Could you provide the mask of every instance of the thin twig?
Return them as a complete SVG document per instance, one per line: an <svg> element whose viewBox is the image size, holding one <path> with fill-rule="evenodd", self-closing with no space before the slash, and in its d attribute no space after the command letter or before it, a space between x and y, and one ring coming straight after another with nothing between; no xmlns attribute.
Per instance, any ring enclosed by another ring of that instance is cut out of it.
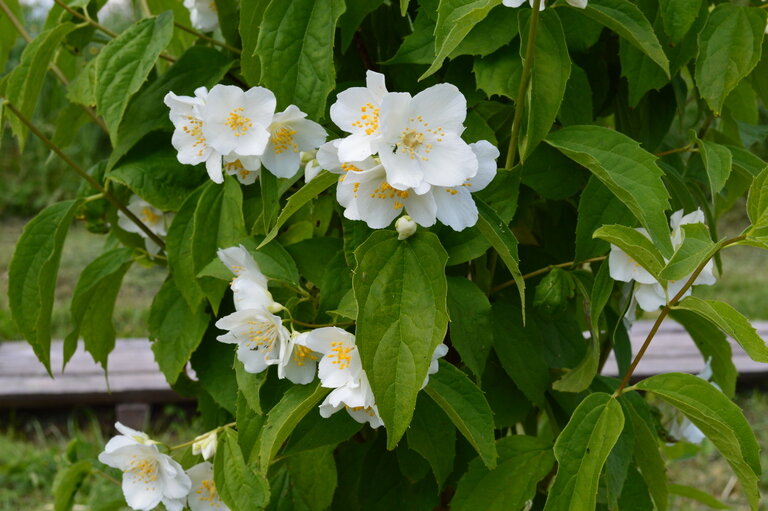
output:
<svg viewBox="0 0 768 511"><path fill-rule="evenodd" d="M354 322L344 322L334 323L318 324L308 323L291 318L288 320L298 325L310 328L332 327L336 327L351 326L355 324Z"/></svg>
<svg viewBox="0 0 768 511"><path fill-rule="evenodd" d="M10 102L6 99L0 98L8 109L16 115L19 120L29 128L37 137L95 189L103 194L105 198L121 211L153 241L162 248L166 247L164 241L153 232L132 212L120 201L116 197L110 193L98 182L48 138Z"/></svg>
<svg viewBox="0 0 768 511"><path fill-rule="evenodd" d="M234 427L238 424L235 422L231 422L229 423L218 427L204 434L199 436L192 440L181 444L170 447L169 448L171 451L186 447L191 445L195 443L200 436L205 436L209 435L214 432L218 433L218 432L228 428Z"/></svg>
<svg viewBox="0 0 768 511"><path fill-rule="evenodd" d="M668 150L653 154L657 157L662 157L667 155L672 154L683 152L691 151L691 146L692 148L693 143L690 143L685 146L678 148Z"/></svg>
<svg viewBox="0 0 768 511"><path fill-rule="evenodd" d="M197 37L212 44L219 46L237 54L241 54L241 50L226 43L217 40L191 28L185 26L177 22L174 22L175 27L179 29Z"/></svg>
<svg viewBox="0 0 768 511"><path fill-rule="evenodd" d="M607 256L599 256L580 261L571 261L547 266L526 274L521 277L524 279L529 279L550 271L555 268L561 268L581 266L581 265L605 260ZM490 295L516 284L514 280L510 280L491 289Z"/></svg>

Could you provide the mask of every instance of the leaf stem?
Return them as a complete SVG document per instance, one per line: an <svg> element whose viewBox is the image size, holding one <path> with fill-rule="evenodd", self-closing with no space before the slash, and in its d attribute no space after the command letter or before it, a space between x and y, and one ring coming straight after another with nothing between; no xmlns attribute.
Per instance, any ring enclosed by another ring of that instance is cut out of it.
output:
<svg viewBox="0 0 768 511"><path fill-rule="evenodd" d="M175 27L179 29L197 37L200 39L215 45L219 46L237 54L241 54L241 50L226 43L222 42L210 37L203 33L183 25L177 22L174 22Z"/></svg>
<svg viewBox="0 0 768 511"><path fill-rule="evenodd" d="M718 243L719 247L714 253L699 265L676 295L663 307L644 342L631 364L614 395L617 396L621 395L624 391L640 361L647 350L652 340L658 331L661 324L667 316L672 308L680 301L693 284L706 265L717 252L730 245L739 242L746 238L745 234L733 238L724 240Z"/></svg>
<svg viewBox="0 0 768 511"><path fill-rule="evenodd" d="M200 435L194 439L174 446L170 446L169 449L171 451L180 449L191 445L196 442L198 437L210 435L212 432L218 433L218 432L228 428L234 427L238 424L235 422L231 422L229 423L218 427L202 435Z"/></svg>
<svg viewBox="0 0 768 511"><path fill-rule="evenodd" d="M310 328L335 327L351 326L355 324L354 322L344 322L334 323L318 324L308 323L298 320L289 317L289 321L298 325Z"/></svg>
<svg viewBox="0 0 768 511"><path fill-rule="evenodd" d="M653 155L657 157L662 157L671 154L690 151L692 146L693 146L693 143L690 143L685 146L656 153Z"/></svg>
<svg viewBox="0 0 768 511"><path fill-rule="evenodd" d="M589 263L605 260L608 256L599 256L580 261L573 261L561 263L544 267L529 273L522 276L523 279L529 279L548 272L555 268L563 268L579 266ZM516 284L514 280L510 280L491 289L490 295Z"/></svg>
<svg viewBox="0 0 768 511"><path fill-rule="evenodd" d="M36 135L45 145L55 153L79 175L123 213L147 235L153 241L162 248L166 247L164 241L153 232L132 212L120 201L91 176L56 145L49 139L6 98L0 98L6 107L18 117L20 121L28 127L32 133Z"/></svg>
<svg viewBox="0 0 768 511"><path fill-rule="evenodd" d="M516 156L521 122L522 122L523 104L528 87L532 68L535 50L535 44L539 15L539 10L542 0L533 0L532 10L528 34L528 38L518 92L515 102L515 109L510 139L505 166L505 168L510 169L514 166Z"/></svg>

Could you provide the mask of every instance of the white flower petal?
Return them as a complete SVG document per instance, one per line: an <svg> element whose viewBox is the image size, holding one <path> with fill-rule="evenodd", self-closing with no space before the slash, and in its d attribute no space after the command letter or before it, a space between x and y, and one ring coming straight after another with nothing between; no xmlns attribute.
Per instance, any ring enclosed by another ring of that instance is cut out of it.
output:
<svg viewBox="0 0 768 511"><path fill-rule="evenodd" d="M444 224L449 226L456 231L461 231L466 228L475 225L478 219L478 211L475 203L469 191L463 187L458 188L433 188L433 195L437 208L437 218Z"/></svg>

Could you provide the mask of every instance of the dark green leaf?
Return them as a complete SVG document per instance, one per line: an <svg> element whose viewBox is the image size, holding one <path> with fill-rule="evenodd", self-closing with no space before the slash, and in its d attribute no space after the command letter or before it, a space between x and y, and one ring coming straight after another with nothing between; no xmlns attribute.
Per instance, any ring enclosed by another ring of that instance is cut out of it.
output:
<svg viewBox="0 0 768 511"><path fill-rule="evenodd" d="M576 229L576 250L575 261L581 261L604 254L609 251L609 244L602 240L593 238L594 231L606 224L634 225L634 217L623 202L610 191L596 176L591 176L579 199L579 210Z"/></svg>
<svg viewBox="0 0 768 511"><path fill-rule="evenodd" d="M412 422L407 432L408 447L418 453L428 461L439 488L441 488L453 470L455 459L456 430L447 415L430 399L420 393Z"/></svg>
<svg viewBox="0 0 768 511"><path fill-rule="evenodd" d="M172 276L179 290L190 308L196 308L205 297L196 279L198 273L195 269L192 247L194 224L194 215L204 187L211 187L210 182L191 193L184 202L170 225L166 239L166 252Z"/></svg>
<svg viewBox="0 0 768 511"><path fill-rule="evenodd" d="M765 168L760 174L756 176L750 188L747 203L747 212L752 223L750 234L756 237L763 237L768 236L768 168Z"/></svg>
<svg viewBox="0 0 768 511"><path fill-rule="evenodd" d="M450 333L452 345L459 353L464 364L478 377L482 374L488 354L492 346L493 341L490 318L491 312L491 306L486 295L473 282L461 277L448 277L448 309L451 320L450 327Z"/></svg>
<svg viewBox="0 0 768 511"><path fill-rule="evenodd" d="M624 408L634 427L635 439L634 460L644 479L651 495L659 511L666 511L668 503L668 491L666 467L665 462L660 453L658 437L649 427L631 405Z"/></svg>
<svg viewBox="0 0 768 511"><path fill-rule="evenodd" d="M214 459L214 479L217 492L226 505L233 511L247 511L264 508L270 500L270 490L269 485L264 475L250 468L245 462L243 454L238 443L238 434L231 429L225 429L219 436L217 453Z"/></svg>
<svg viewBox="0 0 768 511"><path fill-rule="evenodd" d="M676 250L672 257L660 273L660 277L665 280L681 280L686 278L702 263L710 259L717 250L717 247L711 239L708 227L702 223L681 225L681 227L684 238L682 243Z"/></svg>
<svg viewBox="0 0 768 511"><path fill-rule="evenodd" d="M487 96L498 95L514 100L517 94L522 71L522 60L517 53L512 51L512 48L503 48L485 57L475 57L473 68L477 88L483 90Z"/></svg>
<svg viewBox="0 0 768 511"><path fill-rule="evenodd" d="M669 490L670 494L687 498L696 501L714 509L732 509L731 507L725 504L716 498L705 492L689 486L674 484L669 484Z"/></svg>
<svg viewBox="0 0 768 511"><path fill-rule="evenodd" d="M713 142L702 140L697 138L697 143L707 174L710 186L710 191L713 196L722 190L726 183L731 172L732 160L732 155L728 148L722 145Z"/></svg>
<svg viewBox="0 0 768 511"><path fill-rule="evenodd" d="M678 43L686 34L691 28L697 16L703 0L660 0L660 11L663 22L664 30L672 43Z"/></svg>
<svg viewBox="0 0 768 511"><path fill-rule="evenodd" d="M647 237L634 229L620 225L605 225L594 232L593 236L606 241L618 247L653 276L657 278L663 269L665 264L664 259L659 251Z"/></svg>
<svg viewBox="0 0 768 511"><path fill-rule="evenodd" d="M269 0L241 0L240 5L239 31L242 43L242 51L240 59L241 71L246 80L250 85L254 86L258 84L260 75L260 68L259 57L256 50L260 26L263 19L265 10L269 4Z"/></svg>
<svg viewBox="0 0 768 511"><path fill-rule="evenodd" d="M76 494L82 485L85 479L91 472L93 468L91 462L86 460L82 460L70 465L62 468L56 475L53 485L53 507L54 511L71 511L74 505Z"/></svg>

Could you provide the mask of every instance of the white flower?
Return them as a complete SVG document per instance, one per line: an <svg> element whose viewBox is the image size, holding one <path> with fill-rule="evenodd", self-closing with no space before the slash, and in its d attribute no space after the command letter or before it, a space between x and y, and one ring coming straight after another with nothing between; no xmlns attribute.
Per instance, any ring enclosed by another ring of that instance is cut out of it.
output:
<svg viewBox="0 0 768 511"><path fill-rule="evenodd" d="M431 362L421 388L426 387L429 381L429 376L438 372L439 368L438 360L443 357L448 353L448 348L446 344L440 343L436 348L433 353L432 357Z"/></svg>
<svg viewBox="0 0 768 511"><path fill-rule="evenodd" d="M243 156L232 153L223 157L223 169L230 175L234 175L242 185L249 185L254 183L261 175L261 161L259 156Z"/></svg>
<svg viewBox="0 0 768 511"><path fill-rule="evenodd" d="M179 464L167 455L160 453L155 443L145 434L127 427L118 422L115 426L121 434L110 439L102 453L98 457L99 461L123 472L122 489L128 506L135 510L151 510L162 502L169 511L181 511L184 499L190 491L191 481Z"/></svg>
<svg viewBox="0 0 768 511"><path fill-rule="evenodd" d="M190 468L187 473L191 481L191 490L187 498L187 503L191 511L228 511L229 509L221 499L217 491L214 481L213 472L213 468L210 462L205 461Z"/></svg>
<svg viewBox="0 0 768 511"><path fill-rule="evenodd" d="M130 211L137 217L155 234L162 239L167 235L167 231L174 216L171 212L166 213L145 201L138 196L134 195L129 201L127 208ZM121 211L118 209L118 224L120 228L128 232L135 233L145 239L145 245L148 253L155 256L160 250L160 246L156 243L141 229Z"/></svg>
<svg viewBox="0 0 768 511"><path fill-rule="evenodd" d="M359 385L360 378L363 371L359 352L355 344L355 336L337 327L323 327L310 331L304 340L305 346L316 352L324 355L318 364L318 374L322 386L328 388L336 388L347 385L353 387Z"/></svg>
<svg viewBox="0 0 768 511"><path fill-rule="evenodd" d="M377 428L383 425L382 421L375 403L373 393L365 373L361 371L360 376L353 385L344 385L337 388L329 394L319 407L321 416L326 419L342 408L345 408L351 417L360 423L367 423L373 428Z"/></svg>
<svg viewBox="0 0 768 511"><path fill-rule="evenodd" d="M275 176L283 178L290 178L298 172L301 164L301 152L314 150L324 143L327 136L326 131L317 123L306 118L306 114L300 110L294 105L290 105L285 111L275 114L272 122L269 127L270 137L262 158L262 164Z"/></svg>
<svg viewBox="0 0 768 511"><path fill-rule="evenodd" d="M274 365L280 363L280 355L284 350L283 343L289 342L290 334L283 325L280 318L263 309L247 309L237 311L218 320L214 326L220 329L229 331L225 334L216 337L220 342L238 345L237 354L238 359L243 363L246 371L252 373L259 373L263 371L270 365Z"/></svg>
<svg viewBox="0 0 768 511"><path fill-rule="evenodd" d="M307 346L307 340L310 334L309 332L300 333L293 332L287 342L282 344L283 351L280 355L280 362L278 365L278 376L280 379L285 378L294 383L299 384L308 384L314 379L321 354L314 351Z"/></svg>
<svg viewBox="0 0 768 511"><path fill-rule="evenodd" d="M268 89L261 87L254 87L245 92L238 87L229 85L215 85L208 94L203 115L202 132L209 145L224 156L234 152L240 156L263 155L270 137L268 129L273 120L276 103L275 95Z"/></svg>
<svg viewBox="0 0 768 511"><path fill-rule="evenodd" d="M193 455L197 455L202 454L204 460L209 460L215 455L217 446L217 430L212 430L212 431L196 437L192 445L192 451Z"/></svg>
<svg viewBox="0 0 768 511"><path fill-rule="evenodd" d="M282 305L274 301L268 289L267 279L261 271L257 263L244 247L240 246L217 250L217 254L219 258L232 272L237 277L231 282L236 311L244 310L261 309L273 313L283 309Z"/></svg>
<svg viewBox="0 0 768 511"><path fill-rule="evenodd" d="M342 140L339 147L342 159L348 161L360 161L377 152L376 143L381 136L380 123L380 110L382 99L387 93L383 74L368 70L366 74L366 87L353 87L341 92L337 96L337 100L330 108L330 117L338 127L351 134Z"/></svg>
<svg viewBox="0 0 768 511"><path fill-rule="evenodd" d="M171 92L167 93L164 99L165 104L170 108L169 117L175 128L172 138L172 145L178 151L177 158L180 163L194 165L205 162L207 171L211 179L217 183L223 182L221 167L222 154L209 145L203 129L205 109L208 92L206 88L201 87L195 90L195 97L183 96L178 96Z"/></svg>
<svg viewBox="0 0 768 511"><path fill-rule="evenodd" d="M218 14L215 0L184 0L184 5L190 12L190 20L194 28L204 32L213 32L218 26Z"/></svg>
<svg viewBox="0 0 768 511"><path fill-rule="evenodd" d="M571 6L584 9L588 5L588 0L565 0ZM502 0L502 5L515 8L521 6L526 0ZM541 0L540 6L540 10L543 10L545 7L545 0ZM532 0L527 0L532 8L535 1Z"/></svg>
<svg viewBox="0 0 768 511"><path fill-rule="evenodd" d="M460 136L464 129L463 123L466 117L466 99L454 85L444 83L427 88L413 97L406 93L388 93L382 101L380 117L381 139L378 143L378 153L386 172L388 182L394 187L401 190L414 189L417 194L424 194L433 186L451 187L460 185L478 173L477 157L469 146Z"/></svg>
<svg viewBox="0 0 768 511"><path fill-rule="evenodd" d="M403 240L408 238L415 233L417 229L417 225L410 216L406 215L401 216L403 217L398 218L395 224L395 228L398 233L398 240Z"/></svg>

